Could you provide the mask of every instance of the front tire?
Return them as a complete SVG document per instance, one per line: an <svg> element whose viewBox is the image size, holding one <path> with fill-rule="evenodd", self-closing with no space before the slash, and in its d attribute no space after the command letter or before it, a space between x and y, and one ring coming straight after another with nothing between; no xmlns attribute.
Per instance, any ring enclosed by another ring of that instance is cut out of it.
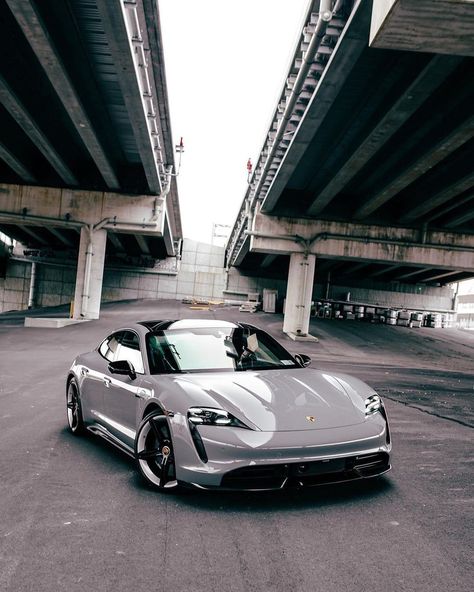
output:
<svg viewBox="0 0 474 592"><path fill-rule="evenodd" d="M135 455L139 471L148 484L161 491L165 490L176 489L178 485L176 478L176 469L174 453L170 429L167 418L159 412L155 411L145 416L139 426L135 441Z"/></svg>
<svg viewBox="0 0 474 592"><path fill-rule="evenodd" d="M68 384L66 396L67 401L67 420L70 431L75 435L80 435L84 433L85 427L83 420L79 389L75 379L71 379Z"/></svg>

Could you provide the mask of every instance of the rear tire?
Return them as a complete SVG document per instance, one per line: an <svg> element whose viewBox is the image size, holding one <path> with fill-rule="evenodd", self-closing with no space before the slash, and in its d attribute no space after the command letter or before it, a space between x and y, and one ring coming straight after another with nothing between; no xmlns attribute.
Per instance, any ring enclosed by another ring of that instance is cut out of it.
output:
<svg viewBox="0 0 474 592"><path fill-rule="evenodd" d="M135 455L139 471L148 484L161 491L176 490L178 483L176 479L176 470L174 452L168 418L158 411L154 411L143 418L139 426L135 441Z"/></svg>
<svg viewBox="0 0 474 592"><path fill-rule="evenodd" d="M80 435L84 433L85 427L83 420L79 389L76 381L73 377L68 384L66 396L67 410L67 420L70 431L75 435Z"/></svg>

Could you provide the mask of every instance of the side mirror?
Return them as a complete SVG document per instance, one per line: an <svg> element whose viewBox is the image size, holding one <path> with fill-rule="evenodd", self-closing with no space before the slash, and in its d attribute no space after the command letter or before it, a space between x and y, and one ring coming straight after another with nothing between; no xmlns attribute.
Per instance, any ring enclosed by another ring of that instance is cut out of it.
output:
<svg viewBox="0 0 474 592"><path fill-rule="evenodd" d="M136 378L136 373L132 364L127 360L117 360L109 363L108 368L112 374L127 375L133 380Z"/></svg>
<svg viewBox="0 0 474 592"><path fill-rule="evenodd" d="M296 362L302 367L306 367L310 365L312 360L311 361L311 357L305 354L295 354L294 359L295 357Z"/></svg>

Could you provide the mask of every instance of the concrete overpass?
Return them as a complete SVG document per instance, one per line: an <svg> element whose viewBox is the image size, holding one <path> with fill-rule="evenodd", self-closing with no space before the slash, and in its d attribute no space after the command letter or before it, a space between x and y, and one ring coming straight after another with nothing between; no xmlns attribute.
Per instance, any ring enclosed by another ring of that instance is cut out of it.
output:
<svg viewBox="0 0 474 592"><path fill-rule="evenodd" d="M281 97L227 246L227 264L245 270L257 269L272 275L288 269L288 285L284 332L295 335L307 334L314 274L336 281L358 278L374 278L426 284L445 284L474 276L474 36L474 2L465 0L442 1L388 0L318 0L310 3L306 20Z"/></svg>
<svg viewBox="0 0 474 592"><path fill-rule="evenodd" d="M52 3L35 0L0 0L0 52L3 57L0 78L0 231L23 243L32 257L55 259L78 258L74 314L79 318L97 318L99 313L104 262L127 262L139 268L177 253L182 234L160 25L157 3L152 0L67 0Z"/></svg>

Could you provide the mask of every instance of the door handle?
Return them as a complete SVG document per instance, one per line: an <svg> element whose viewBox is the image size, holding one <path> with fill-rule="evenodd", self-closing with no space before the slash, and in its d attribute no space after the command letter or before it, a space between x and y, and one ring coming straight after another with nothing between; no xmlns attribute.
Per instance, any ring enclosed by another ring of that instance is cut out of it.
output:
<svg viewBox="0 0 474 592"><path fill-rule="evenodd" d="M103 380L104 383L107 388L109 388L111 384L111 379L107 378L109 377L104 377Z"/></svg>
<svg viewBox="0 0 474 592"><path fill-rule="evenodd" d="M82 367L81 369L81 373L84 377L85 376L89 374L89 370L85 367Z"/></svg>

